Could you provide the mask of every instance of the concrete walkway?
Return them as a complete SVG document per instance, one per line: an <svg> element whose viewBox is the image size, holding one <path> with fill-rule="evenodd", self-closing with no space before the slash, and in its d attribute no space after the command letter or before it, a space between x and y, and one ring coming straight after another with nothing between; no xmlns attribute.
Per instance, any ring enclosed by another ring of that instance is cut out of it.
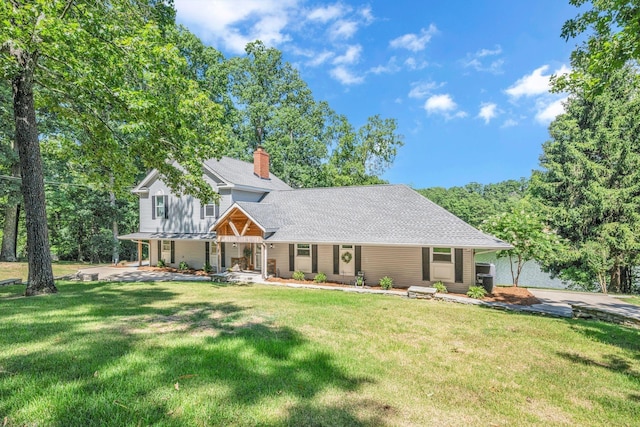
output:
<svg viewBox="0 0 640 427"><path fill-rule="evenodd" d="M573 305L587 307L624 317L640 321L640 306L625 303L623 299L603 294L567 291L535 289L530 288L529 291L544 304L560 308L565 307L569 308Z"/></svg>

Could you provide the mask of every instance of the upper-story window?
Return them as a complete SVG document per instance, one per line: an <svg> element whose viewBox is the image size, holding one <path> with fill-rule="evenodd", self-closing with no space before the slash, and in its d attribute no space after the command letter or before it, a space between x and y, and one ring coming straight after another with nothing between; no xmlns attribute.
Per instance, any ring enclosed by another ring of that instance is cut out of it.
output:
<svg viewBox="0 0 640 427"><path fill-rule="evenodd" d="M158 195L152 197L152 219L164 218L168 218L168 196L164 195Z"/></svg>
<svg viewBox="0 0 640 427"><path fill-rule="evenodd" d="M219 209L218 210L218 205L214 204L208 204L206 205L205 206L205 217L212 217L217 218Z"/></svg>

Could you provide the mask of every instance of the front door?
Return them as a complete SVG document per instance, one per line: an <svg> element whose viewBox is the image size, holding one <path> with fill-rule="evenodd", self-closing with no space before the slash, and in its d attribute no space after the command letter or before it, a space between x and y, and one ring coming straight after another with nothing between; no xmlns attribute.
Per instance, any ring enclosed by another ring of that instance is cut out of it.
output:
<svg viewBox="0 0 640 427"><path fill-rule="evenodd" d="M340 274L344 276L355 276L355 262L354 258L355 254L353 245L341 245L340 250Z"/></svg>
<svg viewBox="0 0 640 427"><path fill-rule="evenodd" d="M159 258L165 262L165 264L169 264L171 260L171 241L169 240L163 240L162 243L162 251Z"/></svg>
<svg viewBox="0 0 640 427"><path fill-rule="evenodd" d="M259 244L255 244L255 249L254 253L255 259L255 269L261 271L262 265L262 245L258 243Z"/></svg>

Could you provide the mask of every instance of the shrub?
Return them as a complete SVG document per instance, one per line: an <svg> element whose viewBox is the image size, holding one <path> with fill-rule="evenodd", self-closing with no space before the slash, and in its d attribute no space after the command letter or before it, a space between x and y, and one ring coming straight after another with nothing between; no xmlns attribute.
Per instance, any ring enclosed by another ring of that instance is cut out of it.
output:
<svg viewBox="0 0 640 427"><path fill-rule="evenodd" d="M313 280L313 281L317 283L322 283L326 282L327 278L326 274L322 273L317 273Z"/></svg>
<svg viewBox="0 0 640 427"><path fill-rule="evenodd" d="M305 280L305 276L304 272L300 271L295 271L292 276L293 279L296 280L302 281Z"/></svg>
<svg viewBox="0 0 640 427"><path fill-rule="evenodd" d="M208 263L205 263L204 268L203 267L204 272L208 274L212 272L213 270L212 266Z"/></svg>
<svg viewBox="0 0 640 427"><path fill-rule="evenodd" d="M181 261L179 264L178 270L183 271L189 270L189 266L185 261Z"/></svg>
<svg viewBox="0 0 640 427"><path fill-rule="evenodd" d="M446 287L443 283L442 281L437 281L439 282L434 283L433 287L435 288L438 293L446 293L448 292Z"/></svg>
<svg viewBox="0 0 640 427"><path fill-rule="evenodd" d="M159 259L157 263L157 267L162 268L164 268L166 266L166 262L164 260L160 259Z"/></svg>
<svg viewBox="0 0 640 427"><path fill-rule="evenodd" d="M393 280L392 278L388 276L385 276L380 279L379 284L380 285L382 289L387 290L391 289L393 285Z"/></svg>
<svg viewBox="0 0 640 427"><path fill-rule="evenodd" d="M479 286L471 286L468 291L467 294L470 298L481 299L485 296L487 292L486 291L483 287Z"/></svg>

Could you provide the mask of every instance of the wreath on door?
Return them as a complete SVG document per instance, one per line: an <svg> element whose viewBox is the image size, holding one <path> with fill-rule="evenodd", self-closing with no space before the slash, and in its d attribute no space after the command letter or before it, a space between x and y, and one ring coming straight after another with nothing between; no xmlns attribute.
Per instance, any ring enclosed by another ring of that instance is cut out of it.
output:
<svg viewBox="0 0 640 427"><path fill-rule="evenodd" d="M344 263L348 264L352 259L352 255L350 252L346 252L342 254L341 258Z"/></svg>

